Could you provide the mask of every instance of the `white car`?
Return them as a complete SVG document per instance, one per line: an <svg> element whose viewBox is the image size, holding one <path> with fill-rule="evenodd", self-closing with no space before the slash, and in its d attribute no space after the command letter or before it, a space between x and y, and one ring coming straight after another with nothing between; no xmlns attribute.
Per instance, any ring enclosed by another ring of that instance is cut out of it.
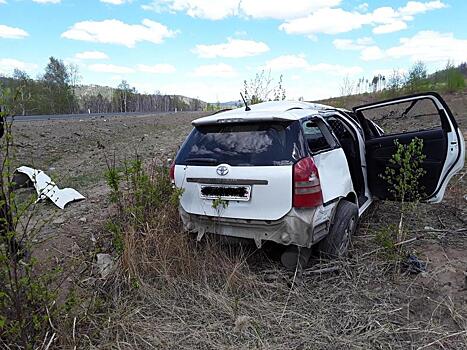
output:
<svg viewBox="0 0 467 350"><path fill-rule="evenodd" d="M181 147L171 167L171 177L176 187L183 188L180 204L180 214L186 230L197 233L198 241L207 233L250 239L260 248L265 241L273 241L290 247L283 255L282 261L286 265L294 265L300 250L304 256L311 246L318 244L319 251L332 258L345 255L359 218L375 199L393 199L387 183L382 175L396 149L395 140L403 144L410 143L415 137L423 140L423 152L426 156L422 164L426 173L421 182L427 202L436 203L442 200L448 182L454 174L462 169L464 163L465 147L464 139L450 110L441 97L435 93L424 93L357 107L351 111L313 103L283 101L262 103L222 112L192 121L194 128Z"/></svg>

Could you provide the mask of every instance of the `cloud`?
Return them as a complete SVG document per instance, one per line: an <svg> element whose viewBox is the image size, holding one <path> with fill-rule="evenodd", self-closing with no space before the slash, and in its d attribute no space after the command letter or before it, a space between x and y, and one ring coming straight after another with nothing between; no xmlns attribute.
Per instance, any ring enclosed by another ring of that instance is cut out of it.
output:
<svg viewBox="0 0 467 350"><path fill-rule="evenodd" d="M88 66L89 70L96 72L105 73L124 74L133 73L134 69L129 67L116 65L112 64L92 64Z"/></svg>
<svg viewBox="0 0 467 350"><path fill-rule="evenodd" d="M380 25L374 28L373 31L374 34L383 34L388 33L395 32L406 29L407 27L407 23L401 20L396 20L396 21L386 24Z"/></svg>
<svg viewBox="0 0 467 350"><path fill-rule="evenodd" d="M441 33L433 31L420 31L411 38L400 38L400 45L387 49L384 53L386 57L393 58L398 58L407 57L412 61L416 61L420 60L430 62L435 62L446 61L450 59L456 62L460 62L466 60L467 46L467 39L456 39L453 35L453 33Z"/></svg>
<svg viewBox="0 0 467 350"><path fill-rule="evenodd" d="M141 24L127 24L118 20L111 19L100 21L84 21L75 23L72 27L60 35L64 38L85 41L123 45L129 47L134 47L136 43L146 41L156 44L160 44L167 38L173 37L176 33L164 25L148 19L144 19Z"/></svg>
<svg viewBox="0 0 467 350"><path fill-rule="evenodd" d="M341 0L294 0L282 1L260 0L244 0L240 2L240 7L243 12L243 14L249 17L256 18L288 19L301 17L305 14L311 13L319 9L338 6L341 2Z"/></svg>
<svg viewBox="0 0 467 350"><path fill-rule="evenodd" d="M196 68L193 72L193 76L200 77L207 77L226 78L236 76L236 73L232 66L222 63L217 64L207 65L202 65Z"/></svg>
<svg viewBox="0 0 467 350"><path fill-rule="evenodd" d="M314 36L321 33L326 34L335 34L348 32L369 25L373 26L373 34L381 34L399 31L407 28L407 22L412 21L415 15L446 7L442 1L436 0L427 2L410 1L404 6L396 9L387 6L376 8L373 12L349 11L339 8L322 8L303 17L288 20L279 26L279 28L289 34L297 34L310 36Z"/></svg>
<svg viewBox="0 0 467 350"><path fill-rule="evenodd" d="M339 8L324 8L326 9L321 9L305 17L290 20L280 25L279 28L289 34L296 34L311 35L320 33L329 34L335 34L347 32L356 29L361 28L364 23L370 23L366 15L356 12L349 12Z"/></svg>
<svg viewBox="0 0 467 350"><path fill-rule="evenodd" d="M214 20L219 20L229 16L233 16L238 14L239 0L214 0L216 1L208 0L157 0L142 6L143 9L148 10L152 10L158 12L162 12L166 11L173 12L184 12L191 17L195 17Z"/></svg>
<svg viewBox="0 0 467 350"><path fill-rule="evenodd" d="M336 39L333 41L333 45L338 49L343 50L361 50L373 44L373 39L369 37L365 37L363 38L359 38L355 40L351 39Z"/></svg>
<svg viewBox="0 0 467 350"><path fill-rule="evenodd" d="M38 64L30 63L26 62L15 59L7 58L0 58L0 73L3 74L10 74L15 70L13 69L17 69L28 72L32 72L36 70L38 66L36 65Z"/></svg>
<svg viewBox="0 0 467 350"><path fill-rule="evenodd" d="M283 55L268 61L266 63L264 68L267 70L278 71L282 71L292 69L305 69L309 67L309 64L306 59L304 55Z"/></svg>
<svg viewBox="0 0 467 350"><path fill-rule="evenodd" d="M75 58L77 59L86 60L102 60L109 59L108 55L102 52L98 51L84 51L86 52L82 52L75 54Z"/></svg>
<svg viewBox="0 0 467 350"><path fill-rule="evenodd" d="M374 45L366 47L361 50L361 58L366 61L377 60L385 58L391 59L408 58L412 61L439 62L450 60L457 62L465 61L467 49L467 39L458 39L454 37L453 33L441 33L434 31L421 31L410 37L404 37L399 40L399 45L394 46L387 49L383 49L378 46Z"/></svg>
<svg viewBox="0 0 467 350"><path fill-rule="evenodd" d="M7 3L6 0L0 0L0 4L6 4Z"/></svg>
<svg viewBox="0 0 467 350"><path fill-rule="evenodd" d="M61 2L61 0L33 0L33 2L43 4L49 3L53 4L57 4Z"/></svg>
<svg viewBox="0 0 467 350"><path fill-rule="evenodd" d="M376 60L381 59L385 57L385 53L377 46L371 46L364 48L361 52L361 59L366 60L364 61Z"/></svg>
<svg viewBox="0 0 467 350"><path fill-rule="evenodd" d="M218 20L233 16L242 16L254 18L288 19L298 17L306 13L312 12L320 8L333 7L340 4L342 0L295 0L281 1L259 0L218 0L214 1L206 0L156 0L142 6L143 9L159 12L169 11L170 12L183 12L192 17L214 20Z"/></svg>
<svg viewBox="0 0 467 350"><path fill-rule="evenodd" d="M347 66L332 64L325 63L311 64L307 61L304 55L283 55L271 60L266 62L264 69L274 71L284 71L289 70L298 69L302 70L306 72L324 72L329 73L333 75L342 76L348 75L350 76L359 74L363 72L362 68L358 66Z"/></svg>
<svg viewBox="0 0 467 350"><path fill-rule="evenodd" d="M100 0L100 2L114 5L122 5L122 4L131 2L131 0Z"/></svg>
<svg viewBox="0 0 467 350"><path fill-rule="evenodd" d="M258 55L263 53L269 51L269 47L263 42L258 42L250 40L244 40L228 38L228 43L209 45L197 45L192 51L200 57L205 58L225 57L232 58L236 58L252 56Z"/></svg>
<svg viewBox="0 0 467 350"><path fill-rule="evenodd" d="M137 67L138 71L146 73L157 74L168 74L173 73L177 70L176 69L173 65L169 64L162 64L150 65L138 64Z"/></svg>
<svg viewBox="0 0 467 350"><path fill-rule="evenodd" d="M30 35L27 32L22 29L14 27L10 27L5 25L0 25L0 38L17 39L21 39L26 37Z"/></svg>

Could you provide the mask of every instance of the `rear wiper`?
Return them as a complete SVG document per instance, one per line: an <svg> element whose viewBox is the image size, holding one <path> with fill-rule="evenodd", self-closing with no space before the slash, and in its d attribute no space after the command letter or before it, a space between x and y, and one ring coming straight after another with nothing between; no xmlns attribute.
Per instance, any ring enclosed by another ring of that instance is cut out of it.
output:
<svg viewBox="0 0 467 350"><path fill-rule="evenodd" d="M218 160L213 158L187 158L186 161L187 163L191 163L212 164L218 164Z"/></svg>

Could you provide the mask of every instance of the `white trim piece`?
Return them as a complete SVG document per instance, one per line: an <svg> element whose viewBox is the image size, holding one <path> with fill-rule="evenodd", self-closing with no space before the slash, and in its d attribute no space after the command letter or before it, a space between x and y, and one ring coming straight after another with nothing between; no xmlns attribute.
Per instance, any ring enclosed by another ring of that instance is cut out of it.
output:
<svg viewBox="0 0 467 350"><path fill-rule="evenodd" d="M27 175L32 182L37 192L38 196L36 203L47 198L48 198L57 206L62 210L67 204L71 202L85 199L86 198L74 189L70 188L59 189L49 176L45 174L42 170L35 169L25 166L23 166L16 169L16 172L21 173Z"/></svg>

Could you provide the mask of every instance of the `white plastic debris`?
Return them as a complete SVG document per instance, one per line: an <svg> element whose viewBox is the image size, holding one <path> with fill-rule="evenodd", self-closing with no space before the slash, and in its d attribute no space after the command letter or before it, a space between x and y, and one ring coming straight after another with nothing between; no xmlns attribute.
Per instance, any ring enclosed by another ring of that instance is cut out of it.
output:
<svg viewBox="0 0 467 350"><path fill-rule="evenodd" d="M104 278L108 276L108 275L111 271L113 266L113 262L112 257L108 254L98 254L96 255L97 261L97 266L99 270L101 277Z"/></svg>
<svg viewBox="0 0 467 350"><path fill-rule="evenodd" d="M52 181L50 177L41 170L31 168L26 166L23 166L16 169L16 172L26 174L29 178L33 184L36 189L38 196L37 202L46 198L48 198L56 205L63 210L67 204L71 202L85 199L86 198L74 189L70 188L59 189L56 184Z"/></svg>

